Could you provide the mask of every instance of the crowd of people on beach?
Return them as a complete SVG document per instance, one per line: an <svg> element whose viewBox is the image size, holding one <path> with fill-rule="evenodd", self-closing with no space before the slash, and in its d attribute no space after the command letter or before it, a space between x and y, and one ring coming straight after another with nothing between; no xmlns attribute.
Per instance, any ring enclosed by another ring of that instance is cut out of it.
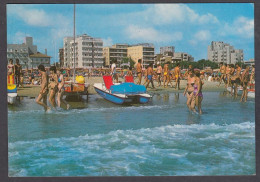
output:
<svg viewBox="0 0 260 182"><path fill-rule="evenodd" d="M109 70L103 70L94 74L90 68L89 70L82 75L89 78L96 74L99 76L107 75L111 75L115 82L119 83L119 77L124 77L125 75L132 76L137 78L136 84L143 84L147 89L151 82L152 89L155 89L154 79L157 81L157 87L161 87L165 88L170 87L180 90L180 80L187 80L187 84L184 90L183 95L187 97L187 107L192 111L196 111L195 106L200 114L202 114L201 104L203 99L202 88L205 80L212 81L219 81L218 87L224 82L226 88L231 87L230 95L237 98L238 94L238 87L241 85L243 92L240 99L241 102L247 102L247 96L248 88L255 84L255 69L254 65L250 68L249 66L245 66L243 71L237 62L234 66L234 64L224 64L221 62L218 72L213 74L206 73L202 73L201 70L194 68L190 64L188 69L182 74L180 66L178 62L173 69L169 69L170 62L166 62L163 66L158 62L156 65L150 64L143 70L142 60L140 58L134 68L130 66L127 70L127 73L117 71L116 61L113 61ZM70 70L65 71L60 69L56 69L56 66L51 66L48 75L44 65L39 65L36 71L31 70L31 74L27 73L29 76L29 83L36 85L41 85L41 89L38 97L36 101L39 105L43 106L46 111L51 109L47 104L47 96L49 93L49 98L48 100L52 108L60 107L61 103L65 104L68 110L70 106L63 98L65 81L69 80L72 75ZM11 58L7 67L7 75L14 75L17 87L23 87L24 81L22 67L17 58L15 66ZM175 87L172 81L175 80ZM141 82L144 77L144 83Z"/></svg>

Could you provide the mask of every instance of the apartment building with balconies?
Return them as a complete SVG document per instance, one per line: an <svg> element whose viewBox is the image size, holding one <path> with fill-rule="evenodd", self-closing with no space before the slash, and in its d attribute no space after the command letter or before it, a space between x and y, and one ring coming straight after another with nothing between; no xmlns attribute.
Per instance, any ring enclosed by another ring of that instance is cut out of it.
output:
<svg viewBox="0 0 260 182"><path fill-rule="evenodd" d="M131 59L137 63L138 61L138 59L142 59L142 65L145 67L149 65L150 63L154 64L155 60L154 49L154 45L152 44L147 43L143 44L138 44L130 46L127 49L127 56L131 58Z"/></svg>
<svg viewBox="0 0 260 182"><path fill-rule="evenodd" d="M20 63L23 69L29 69L34 68L35 70L38 66L38 65L42 64L46 67L49 67L50 65L50 59L51 57L47 55L47 49L45 49L45 54L43 54L37 51L37 46L35 45L33 45L33 37L25 37L24 42L25 43L19 44L7 44L7 57L8 61L11 59L13 59L15 65L15 60L18 59L19 59L19 63Z"/></svg>
<svg viewBox="0 0 260 182"><path fill-rule="evenodd" d="M116 44L109 47L104 47L103 50L103 56L105 60L105 66L107 66L111 65L111 61L116 60L118 65L121 65L123 58L127 57L127 52L128 44Z"/></svg>
<svg viewBox="0 0 260 182"><path fill-rule="evenodd" d="M208 60L215 62L223 62L229 64L235 64L236 62L243 61L244 57L244 55L243 50L239 49L238 50L234 49L234 47L229 44L225 43L221 41L213 41L212 40L211 45L208 46Z"/></svg>
<svg viewBox="0 0 260 182"><path fill-rule="evenodd" d="M85 34L78 36L75 39L75 56L74 53L74 38L72 37L65 37L63 42L64 50L64 67L68 67L73 68L74 66L74 57L75 59L75 67L78 68L90 68L88 67L100 68L104 66L103 47L103 40L98 38L94 38L89 36Z"/></svg>

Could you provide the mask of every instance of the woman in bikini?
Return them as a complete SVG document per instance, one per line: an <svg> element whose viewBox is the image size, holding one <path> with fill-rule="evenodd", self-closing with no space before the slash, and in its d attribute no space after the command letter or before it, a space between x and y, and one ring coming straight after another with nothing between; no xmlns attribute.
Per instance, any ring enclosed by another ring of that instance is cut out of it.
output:
<svg viewBox="0 0 260 182"><path fill-rule="evenodd" d="M243 88L243 92L241 97L240 102L243 102L244 99L244 102L247 102L247 98L248 90L247 91L248 84L250 80L249 71L249 66L246 66L246 68L243 72L241 76L241 84Z"/></svg>
<svg viewBox="0 0 260 182"><path fill-rule="evenodd" d="M191 105L193 99L194 93L194 87L195 81L194 74L193 70L189 70L188 74L187 85L185 89L183 95L185 96L186 94L187 98L187 103L186 101L187 107L190 108L188 109L193 111L195 110L194 105L192 107L192 103Z"/></svg>
<svg viewBox="0 0 260 182"><path fill-rule="evenodd" d="M50 90L49 95L49 102L52 106L54 108L56 107L55 96L58 90L57 86L58 84L58 78L56 72L56 68L55 66L51 66L50 71L50 79L49 86Z"/></svg>
<svg viewBox="0 0 260 182"><path fill-rule="evenodd" d="M193 94L194 96L193 95L193 100L191 106L193 108L195 108L195 104L197 107L200 115L201 113L202 115L201 104L203 99L202 88L203 82L201 80L200 75L200 71L197 70L195 73L195 81Z"/></svg>
<svg viewBox="0 0 260 182"><path fill-rule="evenodd" d="M63 73L62 75L60 69L58 69L57 71L58 83L57 89L58 87L57 96L57 103L58 107L61 107L61 103L65 104L67 109L67 111L70 107L70 105L63 99L64 91L65 91L64 86L64 82L65 84Z"/></svg>

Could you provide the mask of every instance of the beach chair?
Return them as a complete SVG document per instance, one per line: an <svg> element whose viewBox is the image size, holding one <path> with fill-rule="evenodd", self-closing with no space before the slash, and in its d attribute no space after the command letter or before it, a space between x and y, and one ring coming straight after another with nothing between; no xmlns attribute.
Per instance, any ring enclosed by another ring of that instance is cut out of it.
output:
<svg viewBox="0 0 260 182"><path fill-rule="evenodd" d="M134 83L134 79L133 76L127 76L126 74L125 78L125 82L127 82Z"/></svg>
<svg viewBox="0 0 260 182"><path fill-rule="evenodd" d="M105 85L108 90L110 90L110 88L113 84L113 81L112 76L108 75L104 76L103 77L103 78Z"/></svg>

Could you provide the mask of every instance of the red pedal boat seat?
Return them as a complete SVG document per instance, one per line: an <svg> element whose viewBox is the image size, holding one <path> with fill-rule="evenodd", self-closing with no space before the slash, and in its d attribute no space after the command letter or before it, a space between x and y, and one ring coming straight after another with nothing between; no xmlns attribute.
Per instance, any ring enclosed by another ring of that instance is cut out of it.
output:
<svg viewBox="0 0 260 182"><path fill-rule="evenodd" d="M113 84L112 76L108 75L109 76L103 76L103 78L105 85L108 90L110 90L110 88Z"/></svg>
<svg viewBox="0 0 260 182"><path fill-rule="evenodd" d="M125 82L127 82L134 83L134 79L133 76L125 76Z"/></svg>

